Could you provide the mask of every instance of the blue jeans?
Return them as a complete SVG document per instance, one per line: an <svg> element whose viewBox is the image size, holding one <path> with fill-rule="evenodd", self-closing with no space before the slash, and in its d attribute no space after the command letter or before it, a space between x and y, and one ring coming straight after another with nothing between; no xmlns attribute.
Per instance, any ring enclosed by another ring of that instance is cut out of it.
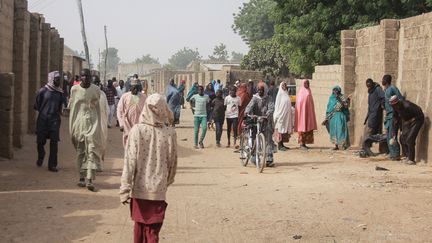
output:
<svg viewBox="0 0 432 243"><path fill-rule="evenodd" d="M216 126L216 141L219 145L220 142L223 130L223 126L224 122L223 119L220 121L216 121L216 120L214 121Z"/></svg>
<svg viewBox="0 0 432 243"><path fill-rule="evenodd" d="M398 140L398 132L396 132L395 137L395 144L391 145L390 142L391 138L392 140L393 126L393 120L391 119L386 121L385 125L387 133L387 140L389 151L390 157L392 158L396 158L400 157L400 146Z"/></svg>

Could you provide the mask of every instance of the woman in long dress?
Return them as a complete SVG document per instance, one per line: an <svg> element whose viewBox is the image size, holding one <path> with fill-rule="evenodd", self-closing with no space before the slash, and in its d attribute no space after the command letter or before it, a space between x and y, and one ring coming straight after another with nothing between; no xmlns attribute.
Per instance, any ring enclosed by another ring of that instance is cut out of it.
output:
<svg viewBox="0 0 432 243"><path fill-rule="evenodd" d="M277 94L275 102L275 110L273 116L275 129L274 136L274 142L278 143L278 150L285 151L290 148L284 146L283 142L288 142L293 130L292 115L292 107L290 97L289 97L287 84L285 81L280 84L278 93Z"/></svg>
<svg viewBox="0 0 432 243"><path fill-rule="evenodd" d="M350 119L350 115L348 107L348 103L346 97L342 94L340 86L335 86L333 89L327 105L326 118L329 122L329 127L330 139L333 144L335 144L334 150L338 150L340 146L344 149L346 149L350 146L348 126L348 123Z"/></svg>
<svg viewBox="0 0 432 243"><path fill-rule="evenodd" d="M312 93L310 89L310 85L309 80L303 80L301 87L296 97L295 127L298 134L298 141L300 145L300 149L306 150L310 148L306 144L314 144L314 130L317 130L317 125L313 98Z"/></svg>

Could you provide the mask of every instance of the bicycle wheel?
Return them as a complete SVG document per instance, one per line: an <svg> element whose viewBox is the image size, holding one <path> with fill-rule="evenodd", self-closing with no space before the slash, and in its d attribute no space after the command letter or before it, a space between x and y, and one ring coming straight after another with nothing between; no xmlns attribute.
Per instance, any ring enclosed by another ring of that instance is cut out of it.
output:
<svg viewBox="0 0 432 243"><path fill-rule="evenodd" d="M265 137L263 133L261 133L257 136L256 147L256 166L259 173L262 173L263 170L266 165L266 144Z"/></svg>
<svg viewBox="0 0 432 243"><path fill-rule="evenodd" d="M247 132L246 130L242 132L240 136L240 149L239 147L240 159L241 163L243 166L247 166L248 163L250 158L250 153L248 147Z"/></svg>

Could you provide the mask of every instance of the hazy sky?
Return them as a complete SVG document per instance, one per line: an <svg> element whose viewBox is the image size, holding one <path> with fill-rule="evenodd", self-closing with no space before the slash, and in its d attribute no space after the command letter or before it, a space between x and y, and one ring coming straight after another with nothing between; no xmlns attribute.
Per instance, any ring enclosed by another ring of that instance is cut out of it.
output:
<svg viewBox="0 0 432 243"><path fill-rule="evenodd" d="M200 54L205 58L212 53L214 46L222 42L226 44L229 51L234 51L246 53L248 48L237 34L233 33L231 26L233 22L233 13L238 12L238 7L250 0L82 0L83 4L87 36L91 55L94 64L98 63L98 48L102 51L105 47L104 33L103 28L107 24L109 46L118 48L122 62L129 62L145 54L150 54L154 57L158 57L162 63L166 63L169 57L184 46L199 50ZM83 50L80 28L80 23L76 0L29 0L29 11L44 14L46 21L56 27L65 39L65 44L75 50Z"/></svg>

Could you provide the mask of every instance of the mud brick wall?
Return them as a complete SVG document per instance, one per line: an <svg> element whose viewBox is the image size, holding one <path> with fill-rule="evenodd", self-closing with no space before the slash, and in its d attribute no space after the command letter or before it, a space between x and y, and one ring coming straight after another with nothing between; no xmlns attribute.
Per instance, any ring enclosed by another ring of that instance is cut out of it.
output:
<svg viewBox="0 0 432 243"><path fill-rule="evenodd" d="M35 101L36 93L41 86L40 73L41 45L42 37L42 24L44 21L43 17L36 13L30 14L30 35L29 58L29 73L28 96L28 102L29 106L28 111L28 133L34 133L36 125L36 114L35 110L31 106Z"/></svg>

